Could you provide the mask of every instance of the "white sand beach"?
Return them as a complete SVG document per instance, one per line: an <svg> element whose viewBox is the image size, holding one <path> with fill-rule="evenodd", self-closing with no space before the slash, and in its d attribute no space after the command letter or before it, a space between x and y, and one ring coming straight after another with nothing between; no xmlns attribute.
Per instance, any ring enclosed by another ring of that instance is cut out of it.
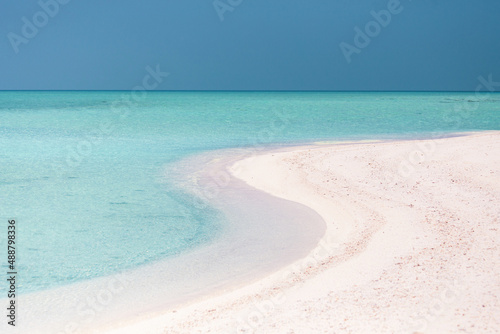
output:
<svg viewBox="0 0 500 334"><path fill-rule="evenodd" d="M232 174L256 188L278 197L301 203L318 212L327 224L326 233L316 248L306 257L253 284L173 310L133 325L112 329L109 333L492 333L500 331L500 152L500 132L484 132L439 139L398 141L374 143L324 144L275 150L239 161L228 167Z"/></svg>

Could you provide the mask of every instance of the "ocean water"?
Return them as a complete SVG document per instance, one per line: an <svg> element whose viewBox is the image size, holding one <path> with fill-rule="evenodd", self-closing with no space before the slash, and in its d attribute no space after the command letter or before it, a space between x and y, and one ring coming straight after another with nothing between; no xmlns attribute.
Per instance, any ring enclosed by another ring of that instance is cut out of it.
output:
<svg viewBox="0 0 500 334"><path fill-rule="evenodd" d="M193 155L226 148L256 148L328 140L385 139L438 136L467 131L500 130L500 94L448 93L341 93L319 92L152 92L137 97L128 92L0 92L0 172L1 244L5 245L8 218L17 220L17 269L21 278L18 283L19 292L23 294L44 290L98 277L175 256L215 241L228 228L224 214L215 209L194 207L189 194L175 186L175 181L165 174L165 168ZM2 269L6 270L5 253L2 257Z"/></svg>

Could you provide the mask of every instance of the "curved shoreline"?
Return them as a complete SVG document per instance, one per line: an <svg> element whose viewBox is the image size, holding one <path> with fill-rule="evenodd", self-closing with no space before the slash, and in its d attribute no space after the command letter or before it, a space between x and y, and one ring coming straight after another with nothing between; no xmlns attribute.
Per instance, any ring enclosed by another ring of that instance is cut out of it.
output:
<svg viewBox="0 0 500 334"><path fill-rule="evenodd" d="M121 281L129 290L144 289L133 295L150 312L134 318L118 312L107 328L107 333L175 333L196 332L239 333L243 331L273 333L287 328L300 332L329 330L363 332L458 332L462 328L500 329L500 320L494 314L500 314L499 287L500 264L495 260L498 256L498 232L489 232L490 228L498 228L499 217L494 217L494 200L498 202L500 182L498 164L493 164L490 175L488 169L491 164L500 162L500 131L442 139L332 145L312 145L261 152L257 157L241 161L235 156L224 164L212 156L214 170L221 170L217 164L231 165L231 171L253 187L312 208L327 222L327 232L291 264L274 264L253 278L243 275L239 286L234 284L204 287L216 292L210 295L191 295L190 302L182 307L179 301L175 309L161 305L148 305L140 293L160 294L163 271L151 268L153 285L145 290L139 272L137 276L103 278L93 289L113 289ZM111 303L133 305L134 300L117 292ZM276 204L270 195L263 200L272 206ZM471 208L453 202L469 200ZM436 299L442 309L435 311ZM468 264L475 267L472 273L467 268ZM478 303L489 305L484 311ZM494 319L489 326L485 319Z"/></svg>
<svg viewBox="0 0 500 334"><path fill-rule="evenodd" d="M205 196L214 192L211 183L214 174L225 170L239 156L225 150L199 155L176 164L179 174L168 168L168 177L181 177L192 186L184 190L206 191L203 202L196 202L200 210L218 210L224 214L227 221L217 239L182 254L113 275L102 277L19 297L19 301L23 306L23 320L16 329L18 333L53 333L66 332L99 333L106 330L144 322L166 312L254 282L306 255L324 233L324 223L317 213L301 204L279 199L251 187L231 176L222 184L217 185L217 196ZM53 309L47 305L58 305Z"/></svg>
<svg viewBox="0 0 500 334"><path fill-rule="evenodd" d="M317 209L327 221L328 230L319 245L304 258L259 281L223 295L202 301L143 323L109 333L159 332L182 333L192 331L226 333L276 333L287 329L302 333L328 331L426 333L459 332L466 330L494 331L500 329L500 270L498 241L499 219L496 205L500 200L500 170L500 131L433 140L398 141L373 144L311 146L265 153L252 161L239 162L234 168L247 183L291 200L303 200Z"/></svg>

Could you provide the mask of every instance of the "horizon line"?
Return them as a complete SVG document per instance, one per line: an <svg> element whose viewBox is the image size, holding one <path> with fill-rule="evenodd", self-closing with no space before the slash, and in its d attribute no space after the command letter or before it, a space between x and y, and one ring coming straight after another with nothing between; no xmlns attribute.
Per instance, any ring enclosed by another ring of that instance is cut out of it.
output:
<svg viewBox="0 0 500 334"><path fill-rule="evenodd" d="M197 92L248 92L259 92L263 93L270 92L333 92L346 93L350 92L357 93L372 93L376 92L383 93L399 92L416 93L500 93L500 92L481 92L465 90L146 90L146 92ZM105 89L101 90L95 89L96 90L78 89L8 89L0 90L0 92L127 92L134 91L131 89L127 90L121 89Z"/></svg>

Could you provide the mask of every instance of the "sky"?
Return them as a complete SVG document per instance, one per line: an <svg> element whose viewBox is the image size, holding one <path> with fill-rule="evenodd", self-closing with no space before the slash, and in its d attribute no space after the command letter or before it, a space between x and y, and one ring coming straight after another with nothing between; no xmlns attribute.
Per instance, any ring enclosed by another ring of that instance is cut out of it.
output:
<svg viewBox="0 0 500 334"><path fill-rule="evenodd" d="M500 1L495 0L262 0L38 0L3 0L0 5L0 90L129 90L145 84L158 90L378 90L473 91L478 85L478 77L491 77L494 82L500 82Z"/></svg>

